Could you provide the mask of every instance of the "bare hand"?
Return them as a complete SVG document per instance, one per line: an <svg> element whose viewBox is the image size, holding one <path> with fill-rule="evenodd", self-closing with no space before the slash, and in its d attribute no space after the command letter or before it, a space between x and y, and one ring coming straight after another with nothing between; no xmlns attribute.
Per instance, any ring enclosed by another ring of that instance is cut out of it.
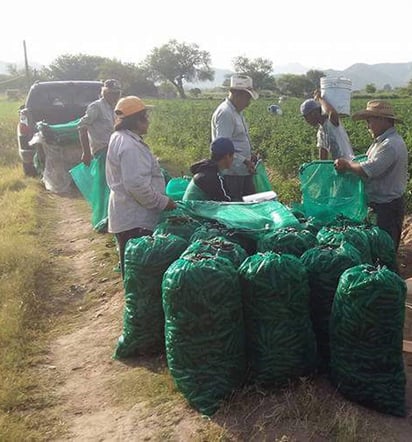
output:
<svg viewBox="0 0 412 442"><path fill-rule="evenodd" d="M169 198L169 200L165 208L165 210L172 210L177 208L177 204L176 203L173 199Z"/></svg>
<svg viewBox="0 0 412 442"><path fill-rule="evenodd" d="M86 166L90 166L91 160L92 160L92 156L91 153L87 152L84 152L82 155L81 160Z"/></svg>
<svg viewBox="0 0 412 442"><path fill-rule="evenodd" d="M245 164L247 168L249 173L252 174L256 173L255 172L255 164L250 160L245 160L244 163Z"/></svg>
<svg viewBox="0 0 412 442"><path fill-rule="evenodd" d="M313 94L314 99L318 101L321 97L321 91L318 89L317 88L314 92L314 96Z"/></svg>
<svg viewBox="0 0 412 442"><path fill-rule="evenodd" d="M336 170L340 172L342 171L349 170L350 168L350 161L344 158L339 158L334 161L334 166Z"/></svg>

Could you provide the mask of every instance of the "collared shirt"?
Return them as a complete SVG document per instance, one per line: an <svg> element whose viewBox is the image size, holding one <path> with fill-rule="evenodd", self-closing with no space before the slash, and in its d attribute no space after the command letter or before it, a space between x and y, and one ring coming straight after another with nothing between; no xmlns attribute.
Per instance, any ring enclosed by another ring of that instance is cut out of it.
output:
<svg viewBox="0 0 412 442"><path fill-rule="evenodd" d="M320 126L317 133L317 147L322 148L330 152L333 160L340 158L344 158L350 160L354 158L353 150L347 134L341 122L336 126L327 118L322 126Z"/></svg>
<svg viewBox="0 0 412 442"><path fill-rule="evenodd" d="M86 127L88 131L88 135L91 152L94 156L100 150L107 148L111 134L113 134L115 117L114 108L103 98L100 99L93 102L87 107L85 115L80 120L79 127Z"/></svg>
<svg viewBox="0 0 412 442"><path fill-rule="evenodd" d="M109 232L118 233L138 227L153 230L157 223L161 211L165 209L169 200L165 194L165 182L158 162L140 136L128 130L113 132L110 140L106 162L106 177L110 192L108 215L109 215Z"/></svg>
<svg viewBox="0 0 412 442"><path fill-rule="evenodd" d="M245 120L242 114L238 112L232 102L227 97L217 108L213 114L211 122L211 128L212 142L215 138L222 137L230 138L234 145L235 151L233 163L230 169L224 170L223 175L241 175L239 176L251 175L247 167L244 163L245 159L251 160L251 144L248 132L248 128Z"/></svg>
<svg viewBox="0 0 412 442"><path fill-rule="evenodd" d="M375 139L374 143L369 148L367 152L368 160L360 163L363 170L367 176L365 183L365 187L369 202L380 203L388 203L402 196L405 192L408 179L408 153L407 148L403 139L397 132L394 126L386 131Z"/></svg>

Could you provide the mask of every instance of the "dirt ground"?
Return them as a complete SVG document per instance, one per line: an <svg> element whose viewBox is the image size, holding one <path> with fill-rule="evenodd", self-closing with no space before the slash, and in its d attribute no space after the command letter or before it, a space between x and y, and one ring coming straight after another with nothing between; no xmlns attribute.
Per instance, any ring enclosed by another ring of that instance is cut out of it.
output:
<svg viewBox="0 0 412 442"><path fill-rule="evenodd" d="M51 342L42 370L52 370L54 382L50 387L58 401L51 411L57 415L64 431L58 440L93 441L198 441L221 440L246 441L251 440L286 441L321 441L338 440L328 436L328 431L320 426L311 432L298 423L292 429L261 408L267 399L259 399L259 391L252 394L258 399L251 402L250 407L237 412L235 397L232 409L226 408L210 421L191 409L182 399L165 401L159 392L160 403L146 397L132 402L119 400L116 388L118 381L139 370L150 370L152 375L164 375L165 362L163 357L146 360L133 360L128 363L113 360L112 355L122 328L123 293L119 273L107 272L107 264L100 260L95 251L92 242L107 243L109 235L98 235L92 232L89 220L79 208L79 199L51 195L60 217L52 243L61 245L51 251L51 260L68 260L71 270L66 277L62 292L75 301L76 308L66 320L68 326ZM387 417L374 412L360 411L371 418L371 422L383 422L392 438L383 435L373 440L412 441L412 395L410 382L412 370L412 359L407 356L405 360L408 371L408 416L403 419ZM399 254L402 276L412 278L412 227L408 216ZM316 391L324 393L326 399L335 395L331 386L316 386ZM83 307L82 300L92 295L93 302ZM410 331L407 326L406 335L412 340L412 314ZM134 387L139 399L139 389L147 388L143 384ZM296 413L296 420L306 418ZM271 420L279 424L268 425Z"/></svg>

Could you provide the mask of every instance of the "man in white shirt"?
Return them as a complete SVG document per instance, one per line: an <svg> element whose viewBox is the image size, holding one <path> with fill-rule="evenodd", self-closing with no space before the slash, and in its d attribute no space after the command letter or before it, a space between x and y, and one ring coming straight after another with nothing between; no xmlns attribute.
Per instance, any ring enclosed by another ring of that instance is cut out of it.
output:
<svg viewBox="0 0 412 442"><path fill-rule="evenodd" d="M234 145L235 150L234 159L231 167L223 172L223 176L225 187L232 201L241 201L243 196L255 193L255 189L253 181L253 175L255 172L255 166L252 160L252 148L247 125L242 112L249 105L252 98L257 100L258 94L253 88L253 83L251 78L245 75L236 74L232 76L230 82L229 95L217 108L213 114L211 122L211 134L212 142L216 139L221 137L231 139Z"/></svg>

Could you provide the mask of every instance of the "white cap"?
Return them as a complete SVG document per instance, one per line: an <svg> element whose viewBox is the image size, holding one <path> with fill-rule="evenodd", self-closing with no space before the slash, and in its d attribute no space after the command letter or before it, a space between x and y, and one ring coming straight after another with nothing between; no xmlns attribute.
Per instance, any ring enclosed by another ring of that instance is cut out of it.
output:
<svg viewBox="0 0 412 442"><path fill-rule="evenodd" d="M236 74L230 77L230 90L243 90L249 93L253 99L257 100L259 96L258 94L253 88L253 82L252 78L246 75L238 74Z"/></svg>

